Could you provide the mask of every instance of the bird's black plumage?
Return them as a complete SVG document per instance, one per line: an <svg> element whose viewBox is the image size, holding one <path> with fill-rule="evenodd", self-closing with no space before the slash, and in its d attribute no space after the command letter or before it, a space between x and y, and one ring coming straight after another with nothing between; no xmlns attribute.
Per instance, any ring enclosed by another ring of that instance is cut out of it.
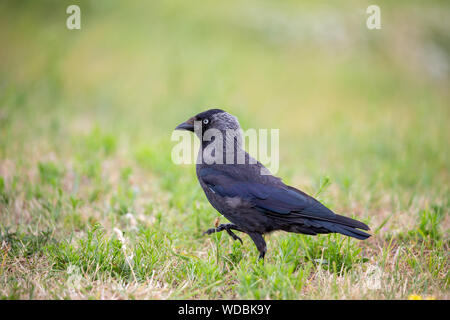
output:
<svg viewBox="0 0 450 320"><path fill-rule="evenodd" d="M235 230L247 233L254 242L263 258L266 251L266 245L262 235L276 230L313 235L331 233L339 233L362 240L371 236L360 229L369 230L367 225L359 221L336 214L312 197L301 191L285 184L278 178L270 174L261 174L266 168L244 151L245 162L241 164L234 163L218 164L197 163L197 175L199 182L212 206L233 223L224 224L206 231L208 234L225 230L236 240L243 241L231 231ZM230 142L230 135L224 134L227 129L240 129L237 119L224 111L219 109L213 109L201 113L176 128L193 131L192 122L208 119L202 129L214 128L223 132L223 151L224 155L231 150L235 152L242 147L232 138ZM202 146L199 151L200 154L210 141L202 141ZM232 148L224 148L232 142Z"/></svg>

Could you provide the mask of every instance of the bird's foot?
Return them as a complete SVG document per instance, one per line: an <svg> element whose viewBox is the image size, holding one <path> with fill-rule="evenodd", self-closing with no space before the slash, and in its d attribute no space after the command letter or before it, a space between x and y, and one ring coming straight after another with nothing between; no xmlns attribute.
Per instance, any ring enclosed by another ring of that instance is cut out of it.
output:
<svg viewBox="0 0 450 320"><path fill-rule="evenodd" d="M239 240L241 243L242 245L243 243L243 242L241 238L234 233L229 229L226 229L227 233L235 240Z"/></svg>
<svg viewBox="0 0 450 320"><path fill-rule="evenodd" d="M232 224L222 224L215 228L211 228L205 231L203 234L207 234L209 235L213 233L220 232L224 230L226 230L229 235L235 240L239 240L243 245L243 243L242 239L231 231Z"/></svg>
<svg viewBox="0 0 450 320"><path fill-rule="evenodd" d="M209 235L213 233L223 231L221 230L219 231L215 228L211 228L202 233L205 234L203 235L207 234Z"/></svg>

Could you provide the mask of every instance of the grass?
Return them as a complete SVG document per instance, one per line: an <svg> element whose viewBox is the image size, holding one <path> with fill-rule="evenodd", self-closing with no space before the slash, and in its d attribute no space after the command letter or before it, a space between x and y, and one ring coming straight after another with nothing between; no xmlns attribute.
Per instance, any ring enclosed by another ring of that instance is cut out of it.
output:
<svg viewBox="0 0 450 320"><path fill-rule="evenodd" d="M0 5L0 37L7 45L0 53L0 298L7 299L405 299L413 297L449 299L449 263L449 106L449 22L447 2L381 2L383 29L371 32L365 28L365 9L370 3L350 0L347 4L263 1L191 4L181 1L124 4L118 1L95 1L79 1L82 12L82 30L70 31L65 28L65 9L71 1L3 1ZM248 237L242 234L243 245L224 234L202 235L217 219L226 222L209 204L196 180L194 166L172 164L170 134L176 125L196 113L217 105L238 116L244 128L280 128L280 172L284 181L314 195L333 210L369 223L373 236L364 242L333 234L314 237L277 232L266 237L268 251L264 264L257 260L258 252Z"/></svg>

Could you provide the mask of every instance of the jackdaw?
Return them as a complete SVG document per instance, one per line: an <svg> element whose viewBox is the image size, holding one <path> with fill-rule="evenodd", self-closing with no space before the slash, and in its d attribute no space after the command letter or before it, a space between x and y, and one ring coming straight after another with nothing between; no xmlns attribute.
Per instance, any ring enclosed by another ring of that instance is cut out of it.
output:
<svg viewBox="0 0 450 320"><path fill-rule="evenodd" d="M186 130L194 132L199 138L201 142L196 167L196 171L199 182L205 194L211 205L232 223L221 224L204 232L206 234L225 231L235 240L243 241L231 230L236 230L248 234L255 244L260 254L259 258L263 259L267 250L263 235L277 230L310 235L337 233L363 240L371 235L357 229L370 230L366 224L348 217L336 214L312 197L301 191L282 182L280 178L273 176L261 163L250 156L243 148L242 142L241 127L236 117L220 109L212 109L198 114L177 126L174 130ZM212 131L216 134L207 134Z"/></svg>

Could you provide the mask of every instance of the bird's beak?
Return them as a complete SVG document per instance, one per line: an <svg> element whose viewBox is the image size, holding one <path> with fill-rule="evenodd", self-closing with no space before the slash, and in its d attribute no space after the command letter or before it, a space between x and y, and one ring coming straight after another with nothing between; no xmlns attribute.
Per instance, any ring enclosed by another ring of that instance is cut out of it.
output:
<svg viewBox="0 0 450 320"><path fill-rule="evenodd" d="M175 129L176 130L185 130L189 131L194 132L194 118L191 118L185 122L182 123L178 125Z"/></svg>

